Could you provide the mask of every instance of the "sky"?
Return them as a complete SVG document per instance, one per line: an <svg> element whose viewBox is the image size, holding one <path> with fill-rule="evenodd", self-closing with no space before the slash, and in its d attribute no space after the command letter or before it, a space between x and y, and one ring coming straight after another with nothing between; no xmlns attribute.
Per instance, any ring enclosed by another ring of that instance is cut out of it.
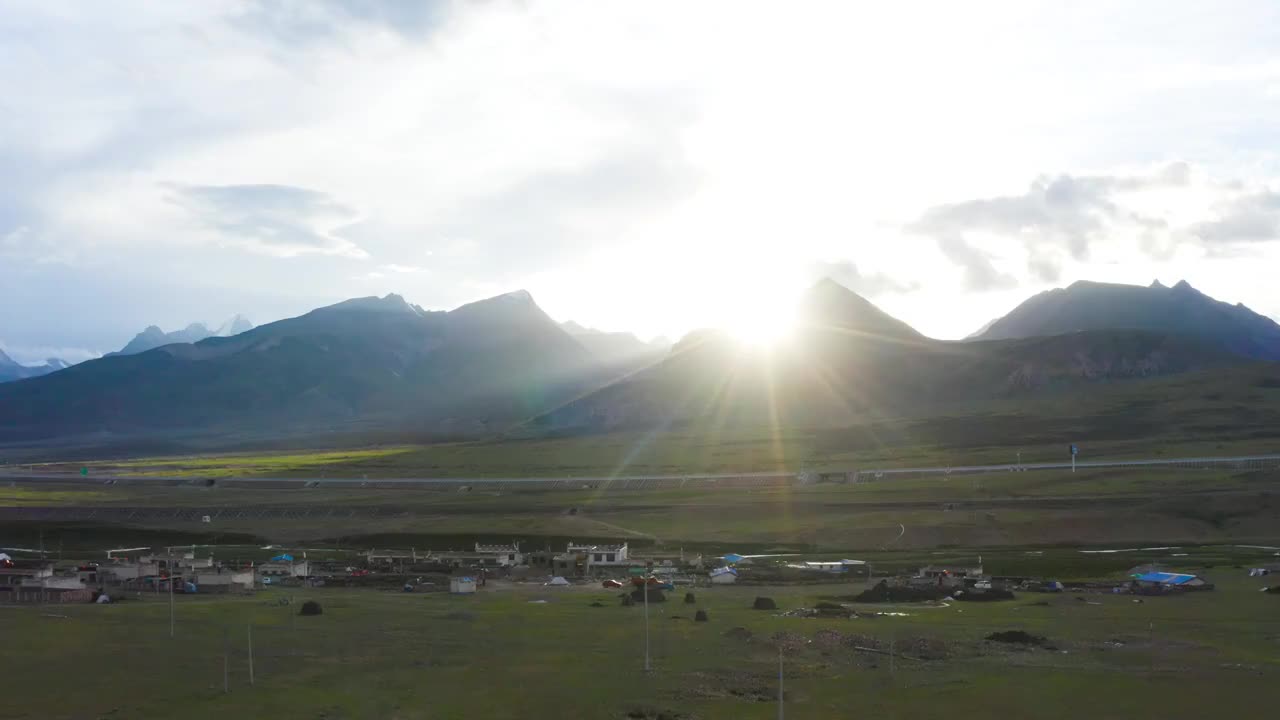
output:
<svg viewBox="0 0 1280 720"><path fill-rule="evenodd" d="M397 293L427 308L441 309L523 288L555 319L673 339L694 328L779 322L800 290L829 275L932 337L962 338L1034 293L1083 279L1141 284L1185 280L1210 295L1280 318L1280 56L1280 6L1272 2L698 2L401 2L390 0L79 2L0 0L0 346L22 363L57 355L76 362L118 348L148 324L174 330L196 320L216 325L238 312L261 324L351 297Z"/></svg>

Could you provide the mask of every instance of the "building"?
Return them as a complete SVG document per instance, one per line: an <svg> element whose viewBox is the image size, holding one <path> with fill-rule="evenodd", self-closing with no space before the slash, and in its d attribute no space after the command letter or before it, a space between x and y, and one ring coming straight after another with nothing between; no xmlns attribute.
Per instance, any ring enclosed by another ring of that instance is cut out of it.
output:
<svg viewBox="0 0 1280 720"><path fill-rule="evenodd" d="M159 564L154 562L117 563L98 566L97 573L99 582L108 583L122 583L139 581L144 578L158 576L160 572Z"/></svg>
<svg viewBox="0 0 1280 720"><path fill-rule="evenodd" d="M455 594L473 594L477 592L477 585L475 577L464 576L450 578L450 593Z"/></svg>
<svg viewBox="0 0 1280 720"><path fill-rule="evenodd" d="M866 573L866 561L844 559L836 561L808 561L801 563L801 566L806 569L832 573L846 573L852 571L856 571L862 573Z"/></svg>
<svg viewBox="0 0 1280 720"><path fill-rule="evenodd" d="M285 561L278 561L263 563L256 568L256 574L261 578L281 579L286 578L304 578L310 576L310 567L308 561L304 560L299 562Z"/></svg>
<svg viewBox="0 0 1280 720"><path fill-rule="evenodd" d="M930 565L922 567L917 574L918 577L934 579L940 578L975 579L982 578L984 574L983 565L979 564L974 566L956 566Z"/></svg>
<svg viewBox="0 0 1280 720"><path fill-rule="evenodd" d="M720 567L710 571L709 575L711 584L731 584L736 582L738 575L737 569L729 567Z"/></svg>
<svg viewBox="0 0 1280 720"><path fill-rule="evenodd" d="M1151 572L1132 575L1132 582L1138 589L1179 590L1213 590L1213 585L1203 578L1192 574L1155 571Z"/></svg>
<svg viewBox="0 0 1280 720"><path fill-rule="evenodd" d="M194 579L198 588L202 591L219 591L250 590L254 589L254 572L247 571L232 571L202 572L197 574Z"/></svg>
<svg viewBox="0 0 1280 720"><path fill-rule="evenodd" d="M476 543L473 551L448 551L432 554L430 559L455 567L484 567L488 568L505 567L516 567L525 563L526 557L520 550L518 542L508 545L499 544L491 545Z"/></svg>

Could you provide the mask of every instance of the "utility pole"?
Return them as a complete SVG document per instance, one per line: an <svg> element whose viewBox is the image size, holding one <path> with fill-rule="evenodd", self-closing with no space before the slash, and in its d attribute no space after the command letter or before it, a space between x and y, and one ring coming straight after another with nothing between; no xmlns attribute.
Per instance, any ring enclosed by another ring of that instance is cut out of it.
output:
<svg viewBox="0 0 1280 720"><path fill-rule="evenodd" d="M172 552L170 551L168 563L170 612L170 638L173 639L175 635L174 591L174 566Z"/></svg>
<svg viewBox="0 0 1280 720"><path fill-rule="evenodd" d="M252 625L248 624L248 660L249 676L250 686L254 685L253 649L252 648Z"/></svg>
<svg viewBox="0 0 1280 720"><path fill-rule="evenodd" d="M778 691L778 720L784 720L785 715L784 696L784 680L783 657L783 643L779 640L778 651L778 678L779 682Z"/></svg>
<svg viewBox="0 0 1280 720"><path fill-rule="evenodd" d="M229 693L229 651L230 647L229 628L224 627L224 694Z"/></svg>
<svg viewBox="0 0 1280 720"><path fill-rule="evenodd" d="M650 646L649 618L648 613L649 604L648 599L648 579L646 576L643 580L644 618L645 642L645 661L644 670L647 674L652 671L651 665Z"/></svg>

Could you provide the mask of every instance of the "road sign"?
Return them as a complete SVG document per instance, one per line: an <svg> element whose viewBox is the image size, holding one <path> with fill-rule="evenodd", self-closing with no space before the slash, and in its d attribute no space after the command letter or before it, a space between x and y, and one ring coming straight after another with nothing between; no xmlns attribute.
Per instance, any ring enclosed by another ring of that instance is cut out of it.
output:
<svg viewBox="0 0 1280 720"><path fill-rule="evenodd" d="M1074 456L1078 454L1078 448L1075 444L1071 444L1069 447L1071 456Z"/></svg>

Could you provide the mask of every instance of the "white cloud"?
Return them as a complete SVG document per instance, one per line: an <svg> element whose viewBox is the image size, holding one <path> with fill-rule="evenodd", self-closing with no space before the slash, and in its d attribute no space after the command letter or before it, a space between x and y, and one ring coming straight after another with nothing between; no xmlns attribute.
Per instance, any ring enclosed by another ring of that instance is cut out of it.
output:
<svg viewBox="0 0 1280 720"><path fill-rule="evenodd" d="M1260 239L1276 226L1267 194L1280 178L1275 139L1280 53L1271 35L1280 7L1245 1L1228 12L1200 3L1066 5L1047 2L867 4L816 1L785 11L767 3L429 2L372 1L33 4L0 2L0 281L27 306L40 307L44 289L15 279L49 265L70 266L65 283L119 277L123 295L153 295L175 277L210 297L258 298L269 287L280 310L235 306L261 318L317 300L367 293L389 279L431 278L416 301L438 308L524 285L556 313L604 327L672 335L804 286L819 259L846 265L866 291L882 291L912 321L956 337L986 319L992 297L1125 268L1139 279L1191 267L1196 287L1231 286L1243 300L1275 313L1265 280L1226 282L1269 249ZM1135 191L1099 181L1146 177L1173 158L1187 159L1188 180ZM132 327L154 322L103 303L84 310ZM128 297L132 313L156 304Z"/></svg>

